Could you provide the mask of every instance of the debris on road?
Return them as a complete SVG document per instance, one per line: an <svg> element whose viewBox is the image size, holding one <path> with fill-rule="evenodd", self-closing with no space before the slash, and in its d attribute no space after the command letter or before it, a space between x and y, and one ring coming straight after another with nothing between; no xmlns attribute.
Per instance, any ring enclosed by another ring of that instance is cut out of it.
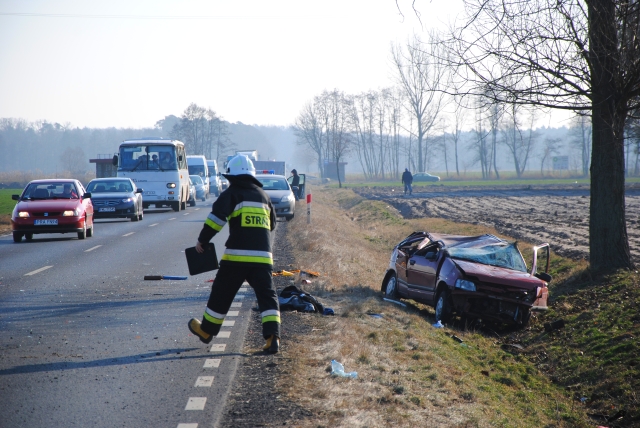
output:
<svg viewBox="0 0 640 428"><path fill-rule="evenodd" d="M189 278L186 276L177 276L157 275L146 275L148 276L144 276L144 280L186 280Z"/></svg>

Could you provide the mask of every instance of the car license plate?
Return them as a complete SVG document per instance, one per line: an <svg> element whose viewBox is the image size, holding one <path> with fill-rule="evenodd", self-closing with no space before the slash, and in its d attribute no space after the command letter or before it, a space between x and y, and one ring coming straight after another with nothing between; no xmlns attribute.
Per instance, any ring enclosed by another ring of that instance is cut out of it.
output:
<svg viewBox="0 0 640 428"><path fill-rule="evenodd" d="M115 212L115 207L103 207L98 209L99 212Z"/></svg>
<svg viewBox="0 0 640 428"><path fill-rule="evenodd" d="M154 191L144 191L144 195L155 195L156 192Z"/></svg>
<svg viewBox="0 0 640 428"><path fill-rule="evenodd" d="M42 220L37 219L34 221L34 225L56 225L58 224L58 220L56 219L40 219Z"/></svg>

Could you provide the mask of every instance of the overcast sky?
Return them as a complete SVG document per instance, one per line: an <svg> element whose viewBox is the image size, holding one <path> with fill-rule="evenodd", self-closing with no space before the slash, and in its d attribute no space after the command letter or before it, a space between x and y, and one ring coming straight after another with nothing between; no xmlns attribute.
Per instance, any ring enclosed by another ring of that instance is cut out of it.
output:
<svg viewBox="0 0 640 428"><path fill-rule="evenodd" d="M293 123L304 104L325 89L336 89L354 93L391 85L390 44L405 41L413 31L420 33L450 20L461 7L461 0L420 0L416 1L423 24L422 28L411 7L411 0L398 0L401 15L394 0L306 0L284 1L262 0L134 0L101 2L36 0L1 0L0 5L0 104L0 116L65 123L83 127L149 127L168 114L180 115L191 102L211 108L228 121L265 125L288 125Z"/></svg>

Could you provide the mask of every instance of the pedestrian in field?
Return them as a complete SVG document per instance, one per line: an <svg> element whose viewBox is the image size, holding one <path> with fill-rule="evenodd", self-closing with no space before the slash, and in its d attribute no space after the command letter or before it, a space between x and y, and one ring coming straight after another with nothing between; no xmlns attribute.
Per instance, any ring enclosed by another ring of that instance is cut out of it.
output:
<svg viewBox="0 0 640 428"><path fill-rule="evenodd" d="M201 231L195 249L200 253L204 252L204 246L229 222L229 237L226 243L226 250L220 262L220 267L214 280L205 312L202 321L191 319L188 324L189 330L203 342L208 344L217 335L236 294L245 280L255 291L262 320L262 330L266 343L263 349L270 353L278 353L280 336L280 316L278 298L273 284L272 275L273 268L271 231L275 228L276 220L275 211L268 196L262 189L262 185L255 177L255 169L251 160L242 154L229 160L227 174L222 175L229 180L230 186L216 199Z"/></svg>
<svg viewBox="0 0 640 428"><path fill-rule="evenodd" d="M413 177L412 173L407 169L409 168L405 168L405 170L402 175L402 182L404 185L404 194L406 195L408 190L410 196L412 193L412 185Z"/></svg>

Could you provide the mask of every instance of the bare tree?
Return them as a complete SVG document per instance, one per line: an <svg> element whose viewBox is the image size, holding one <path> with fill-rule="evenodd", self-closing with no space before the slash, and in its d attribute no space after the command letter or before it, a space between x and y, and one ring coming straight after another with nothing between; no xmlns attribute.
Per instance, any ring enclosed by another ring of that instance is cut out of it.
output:
<svg viewBox="0 0 640 428"><path fill-rule="evenodd" d="M625 217L624 174L624 126L628 115L640 106L640 2L624 0L465 0L467 20L452 30L448 45L452 50L446 62L458 72L457 77L465 82L467 94L488 90L493 100L591 113L593 134L591 171L590 238L590 261L592 270L599 271L632 267Z"/></svg>
<svg viewBox="0 0 640 428"><path fill-rule="evenodd" d="M574 147L577 147L581 154L582 172L583 176L588 176L589 172L591 148L591 131L590 118L582 114L583 115L576 115L573 121L573 126L571 129L571 139L570 141Z"/></svg>
<svg viewBox="0 0 640 428"><path fill-rule="evenodd" d="M422 147L425 136L433 127L439 115L444 96L440 90L445 76L445 68L436 59L443 56L442 45L437 43L431 43L423 44L418 36L414 35L413 39L408 42L404 48L399 46L392 46L392 52L393 64L396 70L399 83L403 89L407 105L407 110L415 120L416 131L415 129L418 162L417 166L420 171L424 171L424 160L427 155L428 147ZM432 32L428 38L435 41L435 36Z"/></svg>
<svg viewBox="0 0 640 428"><path fill-rule="evenodd" d="M79 147L69 147L64 150L60 156L60 161L64 170L70 172L75 175L78 175L86 173L86 168L88 164L87 159L85 153L83 149Z"/></svg>
<svg viewBox="0 0 640 428"><path fill-rule="evenodd" d="M315 154L319 171L322 177L324 174L323 161L328 158L326 142L326 130L324 125L326 116L325 111L321 103L321 98L317 96L314 101L306 104L303 108L295 123L294 131L297 137L297 144L302 145L307 145Z"/></svg>
<svg viewBox="0 0 640 428"><path fill-rule="evenodd" d="M558 153L558 149L560 145L560 139L554 138L546 138L543 144L544 144L542 152L540 159L541 159L541 163L540 170L541 176L544 176L544 167L547 160L554 154Z"/></svg>
<svg viewBox="0 0 640 428"><path fill-rule="evenodd" d="M329 92L324 91L322 97L327 113L327 132L328 152L336 168L336 173L340 189L342 186L342 182L340 172L340 163L352 148L352 138L350 126L350 111L352 108L353 100L342 92L337 90Z"/></svg>
<svg viewBox="0 0 640 428"><path fill-rule="evenodd" d="M510 104L508 110L508 114L505 121L504 136L504 143L508 148L511 154L516 172L518 178L522 177L523 172L524 172L535 141L535 132L533 129L535 118L533 111L530 115L530 121L527 128L523 129L521 122L520 114L523 106L516 104Z"/></svg>

